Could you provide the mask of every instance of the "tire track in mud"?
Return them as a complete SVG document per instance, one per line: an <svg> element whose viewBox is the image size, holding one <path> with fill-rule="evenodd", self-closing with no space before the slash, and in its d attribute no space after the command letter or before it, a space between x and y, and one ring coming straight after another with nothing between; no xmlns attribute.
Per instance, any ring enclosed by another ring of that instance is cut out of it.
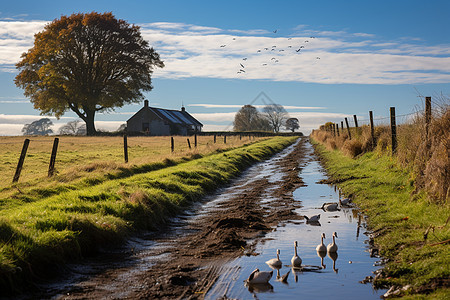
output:
<svg viewBox="0 0 450 300"><path fill-rule="evenodd" d="M212 209L189 224L185 235L177 237L171 241L171 246L160 253L163 257L145 272L138 272L134 275L113 284L109 283L118 278L120 270L110 270L88 282L78 286L59 298L70 299L128 298L137 299L202 299L217 280L220 274L227 271L221 268L226 262L243 255L258 255L255 251L256 245L264 238L265 234L273 230L278 223L289 220L302 220L303 217L295 213L295 209L301 207L300 203L294 200L292 195L293 191L304 184L299 175L302 163L307 159L305 146L308 142L308 138L300 138L291 152L284 156L275 158L277 167L274 171L282 173L281 180L273 182L266 176L249 181L236 187L233 192L233 196L219 203ZM107 287L114 286L113 290ZM119 289L121 293L114 292Z"/></svg>

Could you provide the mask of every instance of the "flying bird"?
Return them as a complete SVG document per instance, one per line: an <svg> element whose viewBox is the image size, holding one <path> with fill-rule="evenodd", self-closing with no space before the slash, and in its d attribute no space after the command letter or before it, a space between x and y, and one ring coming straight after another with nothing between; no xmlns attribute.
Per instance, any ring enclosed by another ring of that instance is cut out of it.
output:
<svg viewBox="0 0 450 300"><path fill-rule="evenodd" d="M258 53L262 51L261 50L257 50Z"/></svg>
<svg viewBox="0 0 450 300"><path fill-rule="evenodd" d="M277 33L277 30L274 30L273 33Z"/></svg>
<svg viewBox="0 0 450 300"><path fill-rule="evenodd" d="M267 64L268 63L263 63L262 66L266 66Z"/></svg>
<svg viewBox="0 0 450 300"><path fill-rule="evenodd" d="M227 45L222 45L219 47L225 47Z"/></svg>
<svg viewBox="0 0 450 300"><path fill-rule="evenodd" d="M240 65L242 68L246 68L245 67L241 62Z"/></svg>
<svg viewBox="0 0 450 300"><path fill-rule="evenodd" d="M247 58L243 58L244 61L248 59Z"/></svg>
<svg viewBox="0 0 450 300"><path fill-rule="evenodd" d="M245 70L240 69L239 71L242 72L244 72L245 74Z"/></svg>

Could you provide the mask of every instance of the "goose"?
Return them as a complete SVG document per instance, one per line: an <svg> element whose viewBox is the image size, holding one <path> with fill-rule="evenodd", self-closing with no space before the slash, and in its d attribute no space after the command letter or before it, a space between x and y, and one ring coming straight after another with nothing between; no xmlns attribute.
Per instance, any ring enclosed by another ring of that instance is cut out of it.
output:
<svg viewBox="0 0 450 300"><path fill-rule="evenodd" d="M298 244L296 240L294 244L295 252L295 253L291 260L291 263L293 267L295 267L300 268L302 263L302 259L298 256L297 251Z"/></svg>
<svg viewBox="0 0 450 300"><path fill-rule="evenodd" d="M246 281L247 283L252 284L264 284L268 283L271 278L273 274L273 270L269 272L267 271L260 271L257 267L250 275Z"/></svg>
<svg viewBox="0 0 450 300"><path fill-rule="evenodd" d="M316 215L314 215L310 217L306 216L305 214L304 217L307 221L307 223L312 222L319 222L320 218L320 214Z"/></svg>
<svg viewBox="0 0 450 300"><path fill-rule="evenodd" d="M277 258L270 259L269 261L266 261L266 265L267 264L272 267L276 268L280 268L282 267L282 263L280 259L279 258L280 251L281 250L277 249Z"/></svg>
<svg viewBox="0 0 450 300"><path fill-rule="evenodd" d="M338 203L324 203L321 208L325 211L335 211L339 210L338 207Z"/></svg>
<svg viewBox="0 0 450 300"><path fill-rule="evenodd" d="M279 269L277 269L277 276L276 281L282 282L283 283L287 283L287 280L290 273L290 270L285 274L281 276L280 277Z"/></svg>
<svg viewBox="0 0 450 300"><path fill-rule="evenodd" d="M350 205L351 201L351 200L350 198L346 198L341 200L340 199L340 204L344 206L346 206Z"/></svg>
<svg viewBox="0 0 450 300"><path fill-rule="evenodd" d="M321 238L321 244L320 244L316 247L316 251L319 252L325 252L327 251L327 247L324 245L323 240L325 237L326 239L325 234L326 233L322 233Z"/></svg>
<svg viewBox="0 0 450 300"><path fill-rule="evenodd" d="M332 238L333 238L333 242L329 244L328 243L327 250L329 253L333 253L337 252L338 248L338 247L335 242L335 238L337 238L338 237L336 232L334 232Z"/></svg>

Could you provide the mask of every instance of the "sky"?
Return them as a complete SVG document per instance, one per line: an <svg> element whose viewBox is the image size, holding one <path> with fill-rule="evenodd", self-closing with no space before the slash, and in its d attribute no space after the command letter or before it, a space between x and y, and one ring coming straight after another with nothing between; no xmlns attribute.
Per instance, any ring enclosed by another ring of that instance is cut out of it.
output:
<svg viewBox="0 0 450 300"><path fill-rule="evenodd" d="M164 68L155 70L152 77L153 90L144 94L152 106L169 109L180 109L183 104L187 111L204 124L204 131L231 130L235 114L243 105L252 104L261 110L265 103L276 103L284 106L290 117L299 118L300 130L306 134L328 121L337 123L356 114L361 123L367 122L369 110L378 122L388 122L389 107L396 107L396 114L402 116L423 109L423 96L432 96L434 101L450 97L450 1L442 0L314 1L293 0L201 1L168 0L126 1L107 0L49 1L20 0L4 2L0 5L0 135L21 135L23 126L43 117L23 94L23 90L15 86L14 79L18 72L15 66L21 55L33 46L34 34L41 31L51 21L72 13L111 12L118 18L141 27L141 34L160 55L165 64ZM141 103L126 106L96 116L96 129L114 131L142 107ZM63 124L78 119L73 112L68 112L58 120L52 116L54 132Z"/></svg>

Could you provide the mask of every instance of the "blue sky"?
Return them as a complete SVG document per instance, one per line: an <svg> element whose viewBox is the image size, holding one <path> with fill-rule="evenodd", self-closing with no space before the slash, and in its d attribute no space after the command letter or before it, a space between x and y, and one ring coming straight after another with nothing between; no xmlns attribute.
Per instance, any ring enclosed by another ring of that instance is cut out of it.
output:
<svg viewBox="0 0 450 300"><path fill-rule="evenodd" d="M368 111L372 109L376 118L387 117L390 106L395 106L398 115L411 113L423 104L421 96L450 96L450 1L442 0L416 1L412 0L380 1L131 1L27 1L2 2L0 9L0 135L20 135L23 125L41 117L13 81L17 73L14 65L19 59L21 53L32 47L34 34L42 30L45 24L62 16L77 12L112 12L116 17L141 26L142 34L161 56L167 67L155 70L153 78L154 89L146 95L152 106L178 110L183 103L188 111L202 122L205 130L231 129L234 114L240 107L253 101L262 91L273 101L286 107L290 116L299 118L301 130L306 133L327 121L340 122L345 117L355 115L367 120ZM100 114L96 117L98 129L115 130L140 108L141 104L126 106L108 114ZM69 111L59 120L53 119L55 132L63 124L77 118ZM253 104L263 105L259 98Z"/></svg>

